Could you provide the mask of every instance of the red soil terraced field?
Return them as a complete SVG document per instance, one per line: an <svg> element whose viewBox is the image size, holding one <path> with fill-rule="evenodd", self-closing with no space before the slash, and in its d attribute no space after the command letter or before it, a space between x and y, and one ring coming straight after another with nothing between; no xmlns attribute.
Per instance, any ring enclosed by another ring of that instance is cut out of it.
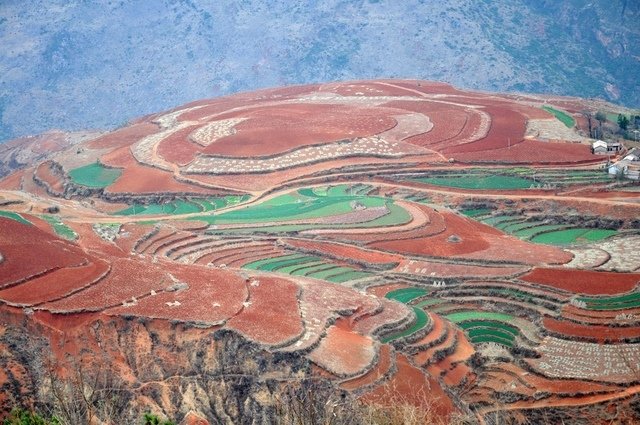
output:
<svg viewBox="0 0 640 425"><path fill-rule="evenodd" d="M414 405L419 417L429 409L435 418L421 422L464 423L639 423L637 361L640 355L640 309L637 305L640 201L633 182L607 180L602 167L607 157L591 155L581 110L593 110L594 101L463 91L443 83L403 80L374 80L273 88L202 100L139 119L119 129L76 142L64 135L29 143L26 152L0 150L0 161L29 157L23 168L0 180L0 424L14 406L49 406L53 399L47 366L63 380L75 376L79 364L89 377L103 372L127 399L121 411L139 415L115 421L96 407L93 419L68 423L140 423L142 411L160 414L175 423L260 423L279 423L278 407L289 388L319 390L322 402L373 403L390 415ZM571 129L541 107L548 105L570 112L580 125ZM100 164L122 172L104 189ZM527 186L529 175L549 185L535 189L507 189ZM419 182L422 177L441 177L439 186ZM481 190L468 182L475 175L484 176ZM544 245L538 235L559 236ZM240 202L225 195L248 195ZM59 176L54 165L61 164L65 171ZM598 102L608 113L618 110ZM604 300L581 300L583 294ZM70 173L86 163L94 166Z"/></svg>
<svg viewBox="0 0 640 425"><path fill-rule="evenodd" d="M236 126L237 133L220 139L213 143L203 150L203 154L238 157L256 157L277 155L299 147L330 142L348 138L364 137L377 134L394 127L396 123L392 117L385 115L395 112L382 110L378 108L360 108L337 104L332 105L300 103L302 104L287 104L245 112L240 111L237 115L218 117L222 119L239 117L249 118Z"/></svg>
<svg viewBox="0 0 640 425"><path fill-rule="evenodd" d="M481 110L491 116L491 126L486 136L470 143L461 144L448 148L444 148L443 152L453 157L457 153L466 152L489 151L506 147L510 144L515 145L521 142L524 138L526 123L526 119L522 114L507 107L497 106L489 106Z"/></svg>
<svg viewBox="0 0 640 425"><path fill-rule="evenodd" d="M565 320L559 320L549 317L544 317L543 324L547 330L560 335L562 337L578 337L602 343L606 341L615 342L621 342L624 340L636 339L640 338L640 327L616 327L593 325L585 325Z"/></svg>
<svg viewBox="0 0 640 425"><path fill-rule="evenodd" d="M450 212L442 211L437 213L443 217L446 228L444 232L429 237L396 240L391 233L386 242L377 242L370 245L372 248L399 253L443 257L451 257L495 261L505 261L529 264L537 264L541 263L560 264L568 262L572 258L570 254L557 248L529 243L502 233L494 228ZM505 245L509 245L509 250L504 250Z"/></svg>
<svg viewBox="0 0 640 425"><path fill-rule="evenodd" d="M367 250L356 246L338 243L319 241L296 239L283 239L282 242L292 247L309 251L323 253L342 259L350 259L367 263L380 264L385 264L398 262L402 260L401 256L371 250Z"/></svg>
<svg viewBox="0 0 640 425"><path fill-rule="evenodd" d="M176 181L171 173L147 166L139 165L132 156L128 146L126 146L115 150L105 156L101 157L101 161L105 166L123 169L122 175L112 184L107 188L110 193L160 193L164 192L195 193L205 193L210 194L210 191L198 186L186 184Z"/></svg>
<svg viewBox="0 0 640 425"><path fill-rule="evenodd" d="M590 147L584 144L553 142L545 142L533 140L525 140L511 147L504 147L491 150L490 154L484 151L471 151L455 153L453 156L456 161L467 163L507 163L530 164L572 164L601 162L602 158L600 156L591 154Z"/></svg>
<svg viewBox="0 0 640 425"><path fill-rule="evenodd" d="M528 282L540 284L572 292L593 295L609 295L620 294L628 292L635 288L640 281L640 273L618 273L581 270L549 268L536 268L530 273L521 277L521 279Z"/></svg>

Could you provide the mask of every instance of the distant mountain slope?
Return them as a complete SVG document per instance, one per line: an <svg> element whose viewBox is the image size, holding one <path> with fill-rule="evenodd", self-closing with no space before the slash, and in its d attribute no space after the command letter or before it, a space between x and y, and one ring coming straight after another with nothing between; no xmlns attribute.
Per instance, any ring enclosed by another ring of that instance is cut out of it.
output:
<svg viewBox="0 0 640 425"><path fill-rule="evenodd" d="M383 77L405 77L443 80L461 87L503 91L529 91L604 98L633 106L640 106L640 2L628 0L501 0L397 1L331 0L309 3L278 0L260 0L203 2L199 0L167 1L29 1L8 0L0 2L0 141L53 128L72 129L116 126L135 116L167 108L196 98L209 97L261 87L320 81Z"/></svg>

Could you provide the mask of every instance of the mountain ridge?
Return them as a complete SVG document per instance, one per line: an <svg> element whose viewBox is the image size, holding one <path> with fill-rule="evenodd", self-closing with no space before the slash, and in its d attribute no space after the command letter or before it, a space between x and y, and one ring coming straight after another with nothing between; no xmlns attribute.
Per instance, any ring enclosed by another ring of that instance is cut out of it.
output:
<svg viewBox="0 0 640 425"><path fill-rule="evenodd" d="M220 2L210 7L198 1L144 3L107 1L91 5L81 2L8 2L0 6L0 40L6 47L0 55L0 141L52 129L114 128L134 117L194 100L260 88L325 81L402 77L445 81L464 88L508 92L538 92L585 97L598 97L632 106L640 106L637 80L640 75L640 32L633 24L640 15L640 4L619 0L611 3L600 0L586 4L576 0L552 1L482 2L452 0L439 5L417 0L404 2L334 0L311 6L300 3L253 1L243 2Z"/></svg>

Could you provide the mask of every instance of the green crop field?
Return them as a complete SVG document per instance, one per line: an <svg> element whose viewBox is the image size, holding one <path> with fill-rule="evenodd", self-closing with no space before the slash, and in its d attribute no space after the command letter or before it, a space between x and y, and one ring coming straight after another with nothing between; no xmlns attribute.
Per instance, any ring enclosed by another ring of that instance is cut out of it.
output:
<svg viewBox="0 0 640 425"><path fill-rule="evenodd" d="M293 254L283 256L268 258L255 261L247 264L242 267L246 269L267 271L300 276L304 276L324 280L335 283L340 283L363 278L371 276L371 274L348 267L339 266L326 261L319 257L300 254Z"/></svg>
<svg viewBox="0 0 640 425"><path fill-rule="evenodd" d="M437 177L429 177L414 179L414 181L439 186L467 189L490 190L501 190L528 189L533 184L532 180L518 176L512 176L494 175L470 174L468 175Z"/></svg>
<svg viewBox="0 0 640 425"><path fill-rule="evenodd" d="M61 221L59 217L55 216L47 215L43 215L39 217L41 218L49 223L55 232L55 233L64 238L70 240L77 240L78 236L70 227L66 225Z"/></svg>
<svg viewBox="0 0 640 425"><path fill-rule="evenodd" d="M572 228L570 229L549 231L544 233L539 234L531 238L532 242L558 245L573 244L571 243L583 242L598 241L614 235L618 232L614 230L600 229L578 228Z"/></svg>
<svg viewBox="0 0 640 425"><path fill-rule="evenodd" d="M409 288L403 288L391 291L385 295L385 298L395 300L406 304L413 300L422 296L428 294L428 291L422 288L417 288L411 287Z"/></svg>
<svg viewBox="0 0 640 425"><path fill-rule="evenodd" d="M469 217L477 217L489 214L493 210L485 208L480 208L478 209L470 209L462 210L461 213L466 216Z"/></svg>
<svg viewBox="0 0 640 425"><path fill-rule="evenodd" d="M589 310L621 310L640 307L640 292L634 292L632 293L623 295L608 297L579 297L578 300L586 303L586 308Z"/></svg>
<svg viewBox="0 0 640 425"><path fill-rule="evenodd" d="M519 335L519 330L515 327L500 321L496 321L484 319L477 319L457 322L457 325L465 331L472 343L478 343L491 342L501 344L509 347L513 346L516 336Z"/></svg>
<svg viewBox="0 0 640 425"><path fill-rule="evenodd" d="M519 230L513 232L514 235L518 237L523 239L527 239L534 235L538 233L559 229L566 228L566 225L558 224L543 224L536 226L523 228Z"/></svg>
<svg viewBox="0 0 640 425"><path fill-rule="evenodd" d="M0 216L8 218L19 222L23 224L32 225L32 223L23 218L21 215L14 212L4 211L0 210Z"/></svg>
<svg viewBox="0 0 640 425"><path fill-rule="evenodd" d="M72 181L77 184L93 188L104 188L112 184L122 173L122 171L118 169L108 168L96 162L85 166L74 169L69 172L69 175Z"/></svg>
<svg viewBox="0 0 640 425"><path fill-rule="evenodd" d="M247 195L239 196L233 196L202 198L195 198L188 201L181 200L177 200L170 203L160 204L154 204L144 205L136 204L115 213L115 215L121 215L125 216L134 215L169 215L190 214L202 212L206 212L243 202L251 198Z"/></svg>
<svg viewBox="0 0 640 425"><path fill-rule="evenodd" d="M569 128L573 128L575 125L575 121L573 117L562 111L553 108L548 106L543 106L543 109L552 114L566 126Z"/></svg>
<svg viewBox="0 0 640 425"><path fill-rule="evenodd" d="M381 339L383 343L387 343L400 338L409 336L418 331L424 328L429 322L429 318L427 314L421 309L416 307L412 307L416 315L416 320L412 326L404 330L387 336Z"/></svg>
<svg viewBox="0 0 640 425"><path fill-rule="evenodd" d="M491 312L477 311L465 311L461 312L458 312L446 315L445 317L450 321L457 324L458 323L469 320L488 320L499 321L508 323L514 319L514 316L508 314Z"/></svg>

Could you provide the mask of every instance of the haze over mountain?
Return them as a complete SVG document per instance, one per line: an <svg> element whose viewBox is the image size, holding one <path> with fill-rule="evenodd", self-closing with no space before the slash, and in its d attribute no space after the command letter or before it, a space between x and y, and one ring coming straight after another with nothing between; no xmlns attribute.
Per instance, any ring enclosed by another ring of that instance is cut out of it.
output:
<svg viewBox="0 0 640 425"><path fill-rule="evenodd" d="M316 2L261 0L204 2L200 1L29 1L4 0L0 8L0 141L57 128L68 130L117 126L136 116L162 110L192 100L263 87L322 81L368 78L403 77L443 80L466 88L505 91L541 92L588 97L600 97L632 106L640 106L640 28L640 1L524 0L377 1L331 0Z"/></svg>

